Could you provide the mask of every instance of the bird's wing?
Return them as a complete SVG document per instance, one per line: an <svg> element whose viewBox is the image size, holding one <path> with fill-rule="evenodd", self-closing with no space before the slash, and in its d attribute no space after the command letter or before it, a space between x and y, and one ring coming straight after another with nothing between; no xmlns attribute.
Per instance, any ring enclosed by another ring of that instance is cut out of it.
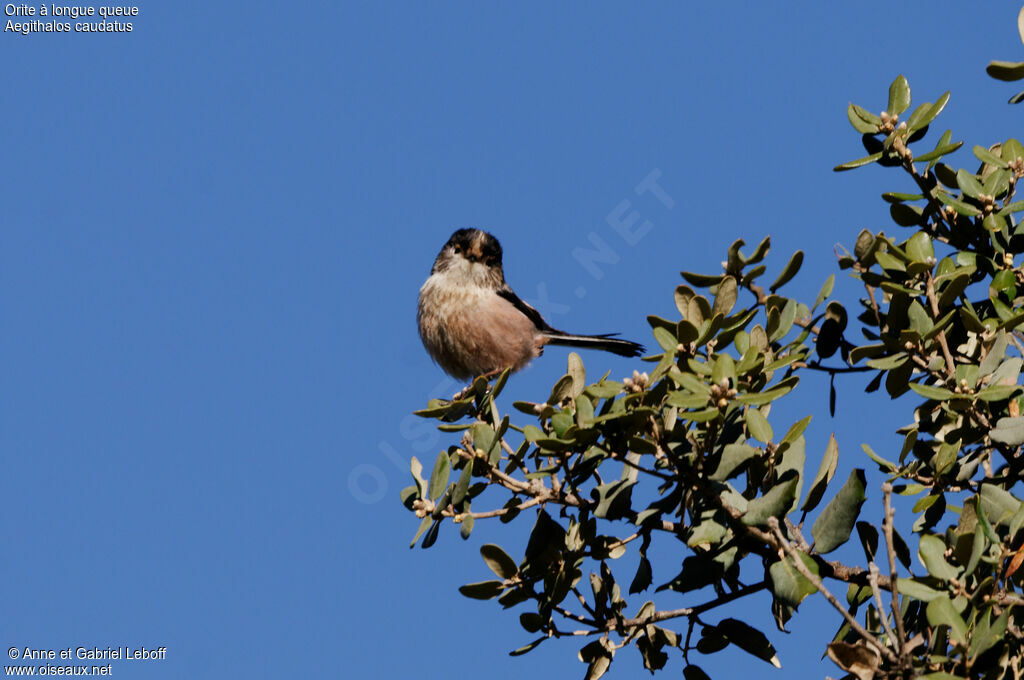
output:
<svg viewBox="0 0 1024 680"><path fill-rule="evenodd" d="M543 331L555 331L543 318L537 310L522 300L509 288L506 286L496 291L499 296L512 303L516 309L530 319L538 330Z"/></svg>

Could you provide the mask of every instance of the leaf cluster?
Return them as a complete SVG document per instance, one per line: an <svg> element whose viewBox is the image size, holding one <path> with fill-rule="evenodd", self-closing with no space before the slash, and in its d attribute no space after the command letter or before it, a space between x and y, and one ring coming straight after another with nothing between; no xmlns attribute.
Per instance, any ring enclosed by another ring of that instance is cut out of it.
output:
<svg viewBox="0 0 1024 680"><path fill-rule="evenodd" d="M438 455L428 476L415 457L402 501L421 521L412 545L433 546L443 526L453 522L468 539L477 520L530 521L533 527L523 554L514 558L496 544L483 545L480 554L494 578L462 586L463 595L517 609L528 640L511 654L524 654L551 638L574 638L588 679L602 676L622 648L634 645L652 673L678 656L689 679L705 678L699 656L736 648L779 667L781 661L750 606L741 619L720 608L743 599L762 604L781 631L807 597L824 597L837 612L838 630L825 651L836 664L856 677L1017 677L1024 663L1019 566L1024 559L1024 506L1018 497L1024 435L1020 385L1024 271L1015 261L1024 248L1015 188L1024 171L1024 146L1013 138L972 150L979 165L955 169L950 158L961 146L948 130L922 149L929 130L949 100L949 93L911 109L910 86L901 75L890 85L886 109L877 115L851 103L847 114L869 156L836 167L840 171L875 164L901 171L910 190L885 193L897 237L865 229L837 261L865 290L855 317L832 297L834 275L809 303L782 292L802 267L802 251L768 277L768 237L746 252L742 239L732 244L718 273L685 272L673 295L678 318L647 317L657 346L646 370L625 379L588 381L582 359L571 353L566 371L543 402L514 402L508 414L498 404L508 372L491 384L479 378L455 400L433 400L419 414L459 439ZM870 376L865 388L880 400L901 399L910 420L884 456L863 445L866 466L836 482L839 447L834 437L813 445L804 437L812 416L790 423L772 416L772 406L797 388L806 370L831 376L830 409L835 412L835 380ZM672 565L652 564L647 552L654 543L673 546L679 559ZM894 525L893 493L916 498L911 515ZM852 537L864 556L858 564L832 558ZM869 490L881 487L882 496L868 505ZM879 520L861 519L867 507Z"/></svg>

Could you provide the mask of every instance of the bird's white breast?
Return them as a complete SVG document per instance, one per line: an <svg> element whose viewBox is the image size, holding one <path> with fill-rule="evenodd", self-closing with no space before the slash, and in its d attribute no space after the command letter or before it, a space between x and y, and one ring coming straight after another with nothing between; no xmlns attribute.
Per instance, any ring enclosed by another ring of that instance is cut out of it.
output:
<svg viewBox="0 0 1024 680"><path fill-rule="evenodd" d="M533 323L507 300L500 297L492 286L480 285L466 270L452 269L432 274L421 287L418 308L418 326L423 343L431 357L447 372L457 378L465 379L507 367L520 368L539 354L538 333Z"/></svg>

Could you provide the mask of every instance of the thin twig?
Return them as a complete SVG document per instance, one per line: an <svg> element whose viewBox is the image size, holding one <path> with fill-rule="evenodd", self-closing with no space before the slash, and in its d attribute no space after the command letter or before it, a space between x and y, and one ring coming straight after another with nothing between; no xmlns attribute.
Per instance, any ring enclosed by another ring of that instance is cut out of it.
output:
<svg viewBox="0 0 1024 680"><path fill-rule="evenodd" d="M955 363L946 339L945 330L940 330L936 337L939 343L946 361L946 372L949 377L954 377L955 373ZM930 270L927 274L926 285L926 296L930 305L933 318L938 321L941 315L939 309L934 287L934 281Z"/></svg>
<svg viewBox="0 0 1024 680"><path fill-rule="evenodd" d="M882 322L879 307L875 297L875 287L865 283L863 283L869 296L870 305L872 309L877 326L881 333L882 327Z"/></svg>
<svg viewBox="0 0 1024 680"><path fill-rule="evenodd" d="M766 581L746 586L694 607L671 610L657 611L648 616L622 620L618 621L610 620L606 622L606 629L611 630L618 627L629 628L642 626L684 616L689 617L695 617L702 613L757 592L766 588Z"/></svg>
<svg viewBox="0 0 1024 680"><path fill-rule="evenodd" d="M612 459L622 463L626 466L630 467L636 470L658 478L664 481L675 481L674 475L660 473L654 470L642 466L628 459L626 455L619 454L615 451L602 447L607 452Z"/></svg>
<svg viewBox="0 0 1024 680"><path fill-rule="evenodd" d="M565 618L570 619L588 626L597 626L596 622L585 618L558 605L554 605L552 609Z"/></svg>
<svg viewBox="0 0 1024 680"><path fill-rule="evenodd" d="M906 635L903 624L899 600L898 581L893 533L893 527L894 511L891 504L892 485L889 481L882 485L884 500L883 534L885 538L890 572L890 578L891 604L898 637L897 638L899 654L903 658L906 648Z"/></svg>
<svg viewBox="0 0 1024 680"><path fill-rule="evenodd" d="M516 453L503 437L501 437L500 440L502 448L508 453L510 460L515 460ZM521 461L516 465L525 475L529 471Z"/></svg>
<svg viewBox="0 0 1024 680"><path fill-rule="evenodd" d="M572 586L571 590L576 596L581 604L587 612L596 618L596 614L594 610L587 602L584 596L580 592L576 586Z"/></svg>
<svg viewBox="0 0 1024 680"><path fill-rule="evenodd" d="M879 570L874 561L869 561L869 583L872 594L880 619L888 637L892 642L898 644L896 634L889 622L888 617L885 613L885 608L878 585Z"/></svg>
<svg viewBox="0 0 1024 680"><path fill-rule="evenodd" d="M501 516L511 511L521 511L540 504L543 501L538 497L534 497L517 506L511 507L504 507L496 509L490 511L478 512L461 513L463 515L467 515L471 516L475 519L483 519Z"/></svg>

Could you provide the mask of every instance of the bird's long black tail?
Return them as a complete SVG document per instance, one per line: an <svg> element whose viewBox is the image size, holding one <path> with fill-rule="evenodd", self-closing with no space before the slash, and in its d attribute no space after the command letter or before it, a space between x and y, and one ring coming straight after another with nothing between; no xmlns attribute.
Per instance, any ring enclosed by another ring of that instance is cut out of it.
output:
<svg viewBox="0 0 1024 680"><path fill-rule="evenodd" d="M635 357L644 353L644 347L637 343L612 337L616 334L595 335L589 336L567 334L559 331L549 331L544 333L547 344L568 346L589 349L597 349L607 351L623 357Z"/></svg>

